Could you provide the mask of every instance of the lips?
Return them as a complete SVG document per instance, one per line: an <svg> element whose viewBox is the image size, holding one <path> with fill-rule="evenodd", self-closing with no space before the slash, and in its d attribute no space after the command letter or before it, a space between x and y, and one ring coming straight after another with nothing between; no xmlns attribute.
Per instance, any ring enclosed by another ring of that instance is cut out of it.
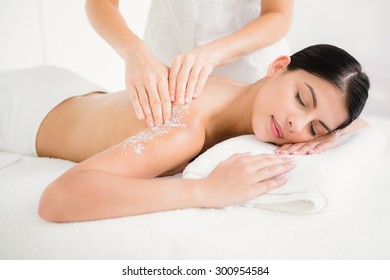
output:
<svg viewBox="0 0 390 280"><path fill-rule="evenodd" d="M271 121L271 125L270 123L272 135L276 138L283 138L283 132L280 126L273 116L272 115Z"/></svg>

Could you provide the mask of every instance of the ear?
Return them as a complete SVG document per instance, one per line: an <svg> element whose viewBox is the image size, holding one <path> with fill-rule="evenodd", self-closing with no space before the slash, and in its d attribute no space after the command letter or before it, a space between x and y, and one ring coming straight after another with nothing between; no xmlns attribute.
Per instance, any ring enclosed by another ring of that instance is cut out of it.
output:
<svg viewBox="0 0 390 280"><path fill-rule="evenodd" d="M267 76L270 77L274 76L276 74L282 73L286 70L288 65L290 64L291 60L290 56L282 55L284 56L280 56L273 61L269 66L267 72Z"/></svg>

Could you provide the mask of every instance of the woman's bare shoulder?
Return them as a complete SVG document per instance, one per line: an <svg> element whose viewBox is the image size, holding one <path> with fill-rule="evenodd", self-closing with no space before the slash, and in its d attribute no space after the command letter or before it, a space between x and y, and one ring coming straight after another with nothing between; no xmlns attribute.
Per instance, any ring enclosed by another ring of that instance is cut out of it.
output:
<svg viewBox="0 0 390 280"><path fill-rule="evenodd" d="M248 84L243 82L232 79L228 77L222 76L210 76L208 80L208 84L219 84L237 86L241 86L239 87L247 86Z"/></svg>

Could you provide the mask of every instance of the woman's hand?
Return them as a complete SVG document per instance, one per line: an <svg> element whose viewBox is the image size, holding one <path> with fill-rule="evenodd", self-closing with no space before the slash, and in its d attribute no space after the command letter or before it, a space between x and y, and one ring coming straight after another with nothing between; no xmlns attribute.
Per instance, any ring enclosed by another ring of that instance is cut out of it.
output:
<svg viewBox="0 0 390 280"><path fill-rule="evenodd" d="M185 54L176 56L173 61L169 75L169 90L172 101L176 101L180 104L191 103L192 99L198 97L202 92L208 78L216 65L215 60L210 53L198 49L194 49Z"/></svg>
<svg viewBox="0 0 390 280"><path fill-rule="evenodd" d="M153 55L149 49L143 48L145 49L140 49L126 57L125 62L126 67L125 72L126 87L130 91L132 103L137 117L139 119L145 119L149 127L162 124L168 122L171 117L171 102L168 89L168 67L162 63Z"/></svg>
<svg viewBox="0 0 390 280"><path fill-rule="evenodd" d="M337 132L331 132L316 138L307 142L301 143L285 144L278 148L275 152L282 155L305 155L316 154L320 153L337 146L339 136Z"/></svg>
<svg viewBox="0 0 390 280"><path fill-rule="evenodd" d="M290 159L275 154L271 155L250 155L248 152L243 154L236 154L219 164L206 179L201 191L200 200L203 207L219 208L243 203L255 198L260 195L281 186L287 182L286 176L281 176L295 167L294 162Z"/></svg>

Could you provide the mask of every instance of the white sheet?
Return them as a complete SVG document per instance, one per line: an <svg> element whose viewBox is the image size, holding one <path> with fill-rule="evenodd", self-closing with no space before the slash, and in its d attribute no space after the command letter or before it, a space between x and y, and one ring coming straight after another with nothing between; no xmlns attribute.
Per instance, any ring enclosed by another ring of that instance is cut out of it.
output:
<svg viewBox="0 0 390 280"><path fill-rule="evenodd" d="M9 153L1 152L0 153L0 169L6 167L11 164L17 161L22 158L22 156L18 154Z"/></svg>
<svg viewBox="0 0 390 280"><path fill-rule="evenodd" d="M306 156L296 156L297 167L289 173L289 181L283 186L243 204L245 207L260 208L282 211L298 214L311 214L325 211L334 204L341 203L345 200L340 198L348 195L356 181L360 179L362 172L386 149L386 136L378 129L370 127L353 134L341 137L339 145L335 148L316 155ZM207 177L215 167L221 162L236 153L249 152L253 154L272 154L278 146L266 143L259 142L254 135L245 135L232 138L216 145L205 152L188 165L183 172L183 177L196 179Z"/></svg>
<svg viewBox="0 0 390 280"><path fill-rule="evenodd" d="M25 157L0 170L0 259L390 259L390 187L390 174L389 169L390 153L379 157L364 171L359 182L350 188L343 204L338 204L325 213L313 215L295 215L273 211L240 207L232 209L188 209L101 221L65 224L55 224L42 221L36 213L41 193L48 183L74 164L60 160ZM378 117L372 117L386 133L390 132L390 120Z"/></svg>

